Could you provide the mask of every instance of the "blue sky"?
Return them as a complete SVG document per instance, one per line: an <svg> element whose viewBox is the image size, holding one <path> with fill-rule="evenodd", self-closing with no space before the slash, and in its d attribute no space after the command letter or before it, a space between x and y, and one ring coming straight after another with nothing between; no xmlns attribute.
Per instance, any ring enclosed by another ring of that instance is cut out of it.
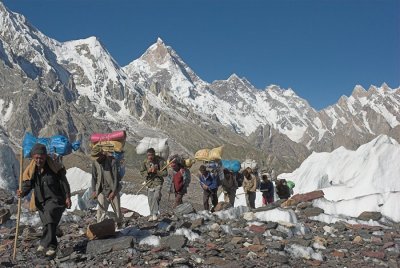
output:
<svg viewBox="0 0 400 268"><path fill-rule="evenodd" d="M368 89L371 84L379 86L385 81L392 88L400 86L400 0L346 0L340 1L314 0L269 1L253 0L184 0L180 1L168 0L151 1L87 0L4 0L5 5L11 10L22 14L35 26L46 35L60 41L65 41L93 36L98 37L120 65L124 66L141 55L159 36L180 55L183 59L203 80L210 82L215 80L226 79L233 73L246 78L258 88L262 89L271 84L279 85L284 88L290 87L301 97L307 100L314 108L319 109L335 103L341 95L350 95L355 85L359 84Z"/></svg>

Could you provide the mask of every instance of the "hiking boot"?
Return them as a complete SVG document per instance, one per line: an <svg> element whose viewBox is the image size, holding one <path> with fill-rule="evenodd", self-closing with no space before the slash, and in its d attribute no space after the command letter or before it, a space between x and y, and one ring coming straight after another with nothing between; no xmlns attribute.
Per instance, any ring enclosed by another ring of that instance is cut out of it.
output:
<svg viewBox="0 0 400 268"><path fill-rule="evenodd" d="M39 252L43 252L45 248L41 245L39 245L36 251Z"/></svg>
<svg viewBox="0 0 400 268"><path fill-rule="evenodd" d="M56 252L56 250L55 249L51 249L51 248L47 250L45 254L45 255L51 257L49 256L54 256Z"/></svg>

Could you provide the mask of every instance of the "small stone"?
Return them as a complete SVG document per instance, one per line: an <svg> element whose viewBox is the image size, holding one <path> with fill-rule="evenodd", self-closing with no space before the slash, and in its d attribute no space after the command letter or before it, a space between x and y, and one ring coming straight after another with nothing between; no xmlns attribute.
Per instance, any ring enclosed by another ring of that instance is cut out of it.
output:
<svg viewBox="0 0 400 268"><path fill-rule="evenodd" d="M355 243L359 244L363 242L363 238L361 236L357 236L353 239L353 243Z"/></svg>
<svg viewBox="0 0 400 268"><path fill-rule="evenodd" d="M256 219L255 214L252 212L247 212L243 214L243 218L248 221L251 221Z"/></svg>
<svg viewBox="0 0 400 268"><path fill-rule="evenodd" d="M243 240L243 238L241 237L233 237L231 241L229 242L233 244L238 244L242 242Z"/></svg>
<svg viewBox="0 0 400 268"><path fill-rule="evenodd" d="M184 258L176 258L174 259L173 260L173 264L186 264L187 262L188 261Z"/></svg>
<svg viewBox="0 0 400 268"><path fill-rule="evenodd" d="M389 248L395 246L395 243L392 242L388 242L384 244L382 248L383 249Z"/></svg>
<svg viewBox="0 0 400 268"><path fill-rule="evenodd" d="M260 234L263 234L266 230L266 226L264 225L252 225L249 227L249 231Z"/></svg>
<svg viewBox="0 0 400 268"><path fill-rule="evenodd" d="M316 207L309 207L311 208L306 208L303 212L306 217L311 217L321 215L319 214L324 213L324 210L320 208Z"/></svg>
<svg viewBox="0 0 400 268"><path fill-rule="evenodd" d="M211 230L215 231L219 231L221 227L220 226L218 223L213 223L210 227Z"/></svg>
<svg viewBox="0 0 400 268"><path fill-rule="evenodd" d="M297 209L303 210L307 208L312 206L312 202L302 202L297 205Z"/></svg>
<svg viewBox="0 0 400 268"><path fill-rule="evenodd" d="M381 219L382 218L382 214L379 212L369 211L365 211L367 212L362 212L357 218L360 220L367 221L372 220L377 221Z"/></svg>
<svg viewBox="0 0 400 268"><path fill-rule="evenodd" d="M341 258L345 257L345 253L341 251L335 250L331 253L334 257Z"/></svg>
<svg viewBox="0 0 400 268"><path fill-rule="evenodd" d="M268 230L272 229L276 229L278 225L278 223L274 222L268 222L266 225L266 229Z"/></svg>
<svg viewBox="0 0 400 268"><path fill-rule="evenodd" d="M258 252L264 250L265 248L265 246L263 245L251 245L247 247L247 249L254 252Z"/></svg>
<svg viewBox="0 0 400 268"><path fill-rule="evenodd" d="M195 229L203 225L204 224L204 220L203 218L199 218L199 219L194 220L191 225L191 229Z"/></svg>
<svg viewBox="0 0 400 268"><path fill-rule="evenodd" d="M371 242L374 243L381 244L382 243L382 239L378 237L372 236L371 238Z"/></svg>
<svg viewBox="0 0 400 268"><path fill-rule="evenodd" d="M362 252L363 256L374 258L380 259L384 259L385 258L385 254L384 252L372 251L364 251Z"/></svg>

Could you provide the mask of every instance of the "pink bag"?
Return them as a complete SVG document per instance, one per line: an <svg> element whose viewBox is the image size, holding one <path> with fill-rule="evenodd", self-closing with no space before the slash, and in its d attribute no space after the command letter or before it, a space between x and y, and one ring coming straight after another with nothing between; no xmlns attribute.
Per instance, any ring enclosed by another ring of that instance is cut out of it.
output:
<svg viewBox="0 0 400 268"><path fill-rule="evenodd" d="M118 141L125 140L126 138L126 132L124 131L115 131L111 133L94 133L90 136L90 140L93 144L94 143L101 141Z"/></svg>

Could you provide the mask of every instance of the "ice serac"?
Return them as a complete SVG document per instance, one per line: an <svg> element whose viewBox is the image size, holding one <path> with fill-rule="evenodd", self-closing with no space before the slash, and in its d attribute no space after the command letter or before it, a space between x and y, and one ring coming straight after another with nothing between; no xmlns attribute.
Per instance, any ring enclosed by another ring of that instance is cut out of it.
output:
<svg viewBox="0 0 400 268"><path fill-rule="evenodd" d="M395 164L400 155L400 145L396 140L385 135L380 135L371 141L361 146L356 151L348 150L343 147L338 148L330 153L312 153L294 172L286 174L282 174L278 177L294 181L296 185L294 189L295 193L304 193L313 191L318 189L322 189L325 195L325 201L318 201L318 205L325 210L326 213L331 212L330 214L338 214L342 213L349 216L356 217L362 212L372 210L384 212L386 216L397 221L400 219L400 215L397 208L398 200L400 200L400 186L399 182L400 166Z"/></svg>

